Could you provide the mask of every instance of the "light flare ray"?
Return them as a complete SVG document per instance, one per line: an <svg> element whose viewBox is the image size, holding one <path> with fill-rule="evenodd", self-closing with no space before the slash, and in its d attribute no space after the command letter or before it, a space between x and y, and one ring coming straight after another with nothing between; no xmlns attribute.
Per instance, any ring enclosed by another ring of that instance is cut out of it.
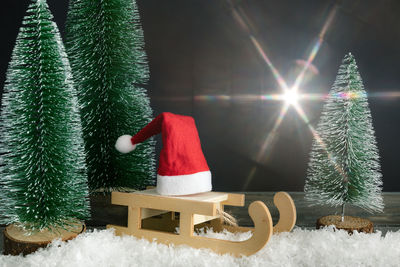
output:
<svg viewBox="0 0 400 267"><path fill-rule="evenodd" d="M286 91L289 90L289 89L286 82L282 77L278 71L274 66L262 47L261 46L257 39L252 35L249 35L250 38L257 51L263 59L267 64L273 74L274 77L277 82L282 90Z"/></svg>
<svg viewBox="0 0 400 267"><path fill-rule="evenodd" d="M309 55L305 65L300 73L297 77L294 84L293 89L297 91L301 84L304 78L305 74L314 60L320 49L327 31L331 24L336 14L338 7L336 3L335 5L331 10L329 13L328 17L323 26L318 36L318 38Z"/></svg>
<svg viewBox="0 0 400 267"><path fill-rule="evenodd" d="M256 162L260 162L268 148L273 142L275 140L278 129L284 118L289 108L289 104L285 104L281 109L278 117L272 129L267 136L267 137L263 143L259 152L256 158ZM243 188L247 188L254 176L257 169L254 165L246 178Z"/></svg>
<svg viewBox="0 0 400 267"><path fill-rule="evenodd" d="M252 43L256 49L259 54L265 62L270 69L272 73L280 88L285 91L289 89L286 82L282 77L279 72L274 66L272 62L260 44L260 43L257 39L252 33L251 29L250 28L250 20L245 16L244 12L239 12L236 8L232 7L232 14L234 18L240 26L248 35Z"/></svg>

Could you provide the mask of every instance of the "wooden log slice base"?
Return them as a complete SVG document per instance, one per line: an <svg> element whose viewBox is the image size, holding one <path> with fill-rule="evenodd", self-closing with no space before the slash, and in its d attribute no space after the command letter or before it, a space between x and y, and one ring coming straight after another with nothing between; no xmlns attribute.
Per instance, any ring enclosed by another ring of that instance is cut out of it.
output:
<svg viewBox="0 0 400 267"><path fill-rule="evenodd" d="M4 230L4 248L3 255L12 255L16 256L22 253L24 256L32 253L36 251L40 248L45 248L55 239L61 238L63 242L64 241L71 240L75 238L78 234L85 232L87 226L83 223L76 223L66 229L58 229L51 231L46 229L39 232L28 235L24 229L13 224L8 226Z"/></svg>
<svg viewBox="0 0 400 267"><path fill-rule="evenodd" d="M373 223L369 220L364 218L349 216L344 216L344 220L342 223L341 219L341 215L328 215L330 216L325 216L318 219L316 225L317 230L326 226L333 225L338 229L342 229L345 230L351 234L352 234L354 230L365 233L372 233L373 231Z"/></svg>

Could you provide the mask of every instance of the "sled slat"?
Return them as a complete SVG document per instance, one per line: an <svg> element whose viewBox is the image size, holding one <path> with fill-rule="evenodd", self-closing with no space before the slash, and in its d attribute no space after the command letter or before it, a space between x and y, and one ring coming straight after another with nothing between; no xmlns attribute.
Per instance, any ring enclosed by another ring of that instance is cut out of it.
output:
<svg viewBox="0 0 400 267"><path fill-rule="evenodd" d="M144 208L142 209L141 210L141 219L145 219L151 217L163 214L169 212L169 211L164 210L160 210Z"/></svg>
<svg viewBox="0 0 400 267"><path fill-rule="evenodd" d="M193 224L195 225L205 222L210 221L214 219L220 218L220 216L219 215L215 216L209 216L197 214L194 215Z"/></svg>
<svg viewBox="0 0 400 267"><path fill-rule="evenodd" d="M245 196L244 194L240 194L228 193L228 199L220 203L223 205L236 206L244 206L245 202Z"/></svg>
<svg viewBox="0 0 400 267"><path fill-rule="evenodd" d="M155 188L151 188L153 189L149 189L142 191L131 192L134 194L145 195L156 196L162 198L170 198L188 200L198 201L215 202L221 202L229 199L229 193L219 192L207 192L189 195L177 196L169 196L161 195L157 192ZM242 195L240 194L231 194L234 195Z"/></svg>
<svg viewBox="0 0 400 267"><path fill-rule="evenodd" d="M210 202L194 200L186 199L183 202L181 198L158 196L154 195L138 194L118 192L112 192L112 204L120 205L133 206L144 208L149 208L153 209L169 211L186 212L205 215L214 216L216 215L216 210L218 206L218 202ZM225 194L227 199L227 194Z"/></svg>

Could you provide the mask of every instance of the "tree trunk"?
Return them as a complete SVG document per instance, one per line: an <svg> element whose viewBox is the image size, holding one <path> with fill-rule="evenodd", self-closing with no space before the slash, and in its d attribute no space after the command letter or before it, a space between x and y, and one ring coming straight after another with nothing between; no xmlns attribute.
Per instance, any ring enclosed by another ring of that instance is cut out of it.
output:
<svg viewBox="0 0 400 267"><path fill-rule="evenodd" d="M342 222L342 216L340 215L328 215L330 216L325 216L318 219L316 224L316 228L319 229L329 225L334 225L337 229L341 229L345 230L351 234L352 234L354 230L359 231L357 232L372 233L373 231L373 224L370 220L362 218L349 216L344 216L344 220Z"/></svg>
<svg viewBox="0 0 400 267"><path fill-rule="evenodd" d="M4 230L4 255L18 255L22 253L24 256L34 252L40 248L45 248L55 239L61 238L64 241L70 240L75 238L79 234L85 232L87 226L83 223L79 223L81 224L76 224L72 227L67 230L63 229L54 229L53 231L45 230L29 235L27 233L24 229L15 225L11 225L7 226Z"/></svg>

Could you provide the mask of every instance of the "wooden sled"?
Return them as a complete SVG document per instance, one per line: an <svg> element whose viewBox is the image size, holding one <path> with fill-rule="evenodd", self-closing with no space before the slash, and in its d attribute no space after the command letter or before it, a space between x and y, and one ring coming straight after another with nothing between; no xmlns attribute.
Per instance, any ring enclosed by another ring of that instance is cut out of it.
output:
<svg viewBox="0 0 400 267"><path fill-rule="evenodd" d="M208 248L220 254L229 253L237 257L243 255L247 256L255 253L264 247L273 233L291 231L296 221L296 210L292 198L286 192L280 192L274 195L274 203L279 211L281 217L274 227L268 207L262 201L256 201L250 204L248 211L250 216L254 223L254 228L244 227L236 227L224 225L218 211L223 211L225 205L236 206L244 206L244 195L218 192L210 192L186 196L173 197L160 195L153 189L130 193L112 192L112 204L128 206L128 220L127 227L112 225L107 225L107 228L114 228L117 235L125 234L165 244L186 245L196 248ZM204 237L194 235L194 228L207 225L213 226L214 230L221 230L226 229L234 232L253 231L252 237L247 240L238 242ZM173 232L179 225L179 234ZM179 211L179 219L176 218Z"/></svg>

